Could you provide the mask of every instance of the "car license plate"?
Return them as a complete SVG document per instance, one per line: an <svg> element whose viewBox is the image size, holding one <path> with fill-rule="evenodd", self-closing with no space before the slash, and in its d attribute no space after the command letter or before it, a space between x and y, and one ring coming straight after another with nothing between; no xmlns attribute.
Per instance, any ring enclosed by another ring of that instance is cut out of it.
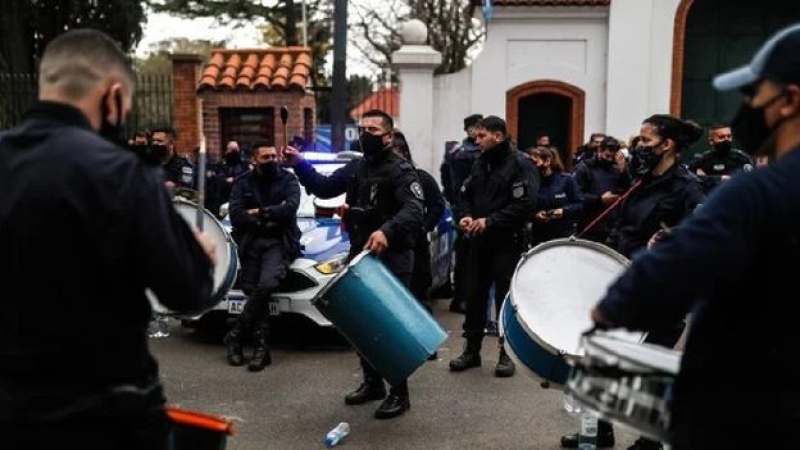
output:
<svg viewBox="0 0 800 450"><path fill-rule="evenodd" d="M276 316L280 314L278 301L273 300L268 303L268 308L270 317L271 316Z"/></svg>
<svg viewBox="0 0 800 450"><path fill-rule="evenodd" d="M236 298L238 299L228 298L228 310L229 314L235 314L237 315L242 313L244 306L246 302L246 298Z"/></svg>

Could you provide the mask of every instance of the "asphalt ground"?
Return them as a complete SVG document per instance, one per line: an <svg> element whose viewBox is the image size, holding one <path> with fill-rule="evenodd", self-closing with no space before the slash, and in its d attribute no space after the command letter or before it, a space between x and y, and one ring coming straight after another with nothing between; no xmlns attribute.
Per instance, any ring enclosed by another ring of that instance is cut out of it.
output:
<svg viewBox="0 0 800 450"><path fill-rule="evenodd" d="M173 322L170 337L150 340L152 350L159 361L169 403L174 406L224 417L232 421L235 433L227 439L227 450L290 449L322 449L325 434L342 421L350 423L351 432L338 447L345 449L512 449L559 450L559 436L577 430L578 421L563 410L563 393L558 390L544 388L521 368L510 378L496 378L493 374L498 355L497 337L485 336L482 352L483 366L460 373L450 373L447 362L462 352L461 327L464 315L448 311L449 300L441 299L434 302L434 315L449 333L447 341L439 348L437 360L426 362L409 379L411 408L405 415L389 420L379 420L372 417L380 401L357 406L346 406L342 397L360 384L361 372L355 352L336 331L311 328L298 321L280 321L273 336L272 365L259 373L249 373L245 367L230 367L225 360L225 351L218 335L211 337ZM626 449L638 436L618 426L616 449Z"/></svg>

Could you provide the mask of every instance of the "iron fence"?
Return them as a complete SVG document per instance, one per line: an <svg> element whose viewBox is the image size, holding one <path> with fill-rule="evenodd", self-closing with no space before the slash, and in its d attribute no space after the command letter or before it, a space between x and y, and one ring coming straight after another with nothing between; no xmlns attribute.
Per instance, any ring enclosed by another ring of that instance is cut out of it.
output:
<svg viewBox="0 0 800 450"><path fill-rule="evenodd" d="M134 131L150 129L161 126L172 127L172 101L173 97L172 82L172 76L167 74L137 74L133 108L126 121L126 135L131 135ZM0 73L0 130L11 128L21 121L26 111L36 100L38 93L37 76L33 74Z"/></svg>

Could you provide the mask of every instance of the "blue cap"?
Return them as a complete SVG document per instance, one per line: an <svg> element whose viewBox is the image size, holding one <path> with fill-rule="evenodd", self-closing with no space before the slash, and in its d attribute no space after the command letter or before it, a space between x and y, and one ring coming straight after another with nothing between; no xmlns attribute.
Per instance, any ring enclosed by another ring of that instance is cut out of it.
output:
<svg viewBox="0 0 800 450"><path fill-rule="evenodd" d="M713 79L713 86L720 91L739 89L752 85L762 79L766 79L780 83L800 84L800 22L782 29L772 36L758 51L748 65L717 76Z"/></svg>

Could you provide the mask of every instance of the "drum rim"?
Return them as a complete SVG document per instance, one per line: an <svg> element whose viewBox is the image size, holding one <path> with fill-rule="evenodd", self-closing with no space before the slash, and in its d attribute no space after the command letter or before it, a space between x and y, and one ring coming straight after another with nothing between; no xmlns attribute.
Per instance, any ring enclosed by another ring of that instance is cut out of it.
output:
<svg viewBox="0 0 800 450"><path fill-rule="evenodd" d="M514 302L515 286L514 280L518 272L526 260L527 260L535 254L552 247L562 246L565 245L575 247L588 247L606 254L621 263L626 267L630 264L630 260L623 255L611 248L602 244L592 241L579 238L573 235L568 237L554 239L543 242L524 252L517 264L507 296L512 303L513 310L516 316L519 310ZM578 354L570 353L555 347L544 341L542 337L531 329L525 321L517 320L520 324L533 339L552 354L560 356L568 360L579 356Z"/></svg>
<svg viewBox="0 0 800 450"><path fill-rule="evenodd" d="M606 346L592 340L597 337L611 341L615 341L628 344L632 344L632 342L604 334L595 336L591 335L582 337L582 348L587 349L591 347L605 352L621 360L632 364L637 365L652 371L651 373L656 375L661 374L669 376L677 376L680 370L681 361L683 353L676 350L644 342L639 342L636 345L662 353L667 354L671 354L678 357L678 369L674 372L662 370L661 368L644 365L642 361L636 360L627 355L623 355L614 351ZM633 375L642 375L635 373Z"/></svg>
<svg viewBox="0 0 800 450"><path fill-rule="evenodd" d="M203 211L204 215L211 219L218 227L220 229L223 231L223 235L226 241L230 243L235 243L231 235L225 228L221 221L215 216L209 210L204 208ZM195 208L195 209L199 207L199 204L195 202L192 202L182 197L173 197L173 203L179 203Z"/></svg>
<svg viewBox="0 0 800 450"><path fill-rule="evenodd" d="M364 250L350 260L346 266L342 268L339 272L328 281L311 300L312 304L317 304L322 297L353 267L359 263L364 258L371 253L369 250Z"/></svg>

